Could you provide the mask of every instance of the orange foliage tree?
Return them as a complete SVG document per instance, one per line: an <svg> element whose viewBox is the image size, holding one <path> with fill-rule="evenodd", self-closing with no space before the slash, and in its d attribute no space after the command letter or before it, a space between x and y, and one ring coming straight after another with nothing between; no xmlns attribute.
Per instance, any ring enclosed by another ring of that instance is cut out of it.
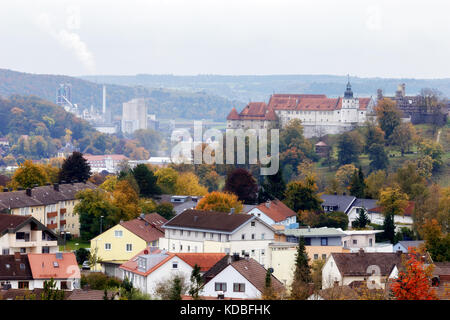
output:
<svg viewBox="0 0 450 320"><path fill-rule="evenodd" d="M409 257L405 264L405 271L400 271L398 277L391 286L392 292L397 300L433 300L437 299L436 293L430 286L430 278L431 270L429 267L425 268L418 252L414 248L410 248L408 256Z"/></svg>
<svg viewBox="0 0 450 320"><path fill-rule="evenodd" d="M238 200L238 198L235 194L224 192L212 192L205 195L198 203L196 207L197 210L211 211L226 212L230 212L230 209L233 208L235 209L235 213L240 213L243 208L242 202Z"/></svg>

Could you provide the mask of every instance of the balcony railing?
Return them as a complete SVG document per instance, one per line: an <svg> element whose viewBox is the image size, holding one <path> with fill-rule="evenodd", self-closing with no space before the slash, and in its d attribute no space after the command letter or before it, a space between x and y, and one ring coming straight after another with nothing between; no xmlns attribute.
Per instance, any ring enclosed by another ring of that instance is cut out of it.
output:
<svg viewBox="0 0 450 320"><path fill-rule="evenodd" d="M66 224L66 220L60 220L60 225L65 225Z"/></svg>
<svg viewBox="0 0 450 320"><path fill-rule="evenodd" d="M47 215L48 218L56 217L58 214L57 212L48 212Z"/></svg>
<svg viewBox="0 0 450 320"><path fill-rule="evenodd" d="M65 214L67 210L65 209L67 208L61 208L60 210L60 214Z"/></svg>
<svg viewBox="0 0 450 320"><path fill-rule="evenodd" d="M47 224L47 228L52 229L56 229L57 227L57 223L52 223L54 224Z"/></svg>

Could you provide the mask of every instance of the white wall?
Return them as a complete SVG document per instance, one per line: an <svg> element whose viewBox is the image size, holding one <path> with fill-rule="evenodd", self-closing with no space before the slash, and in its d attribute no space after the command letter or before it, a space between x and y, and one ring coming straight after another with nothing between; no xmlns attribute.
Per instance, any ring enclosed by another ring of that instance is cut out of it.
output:
<svg viewBox="0 0 450 320"><path fill-rule="evenodd" d="M224 294L225 298L257 299L261 298L261 292L255 287L235 269L230 265L229 265L206 284L204 285L203 290L201 294L204 296L217 297L218 292L215 289L215 282L222 282L227 283L227 290ZM245 283L245 292L233 292L233 283Z"/></svg>
<svg viewBox="0 0 450 320"><path fill-rule="evenodd" d="M329 288L334 286L335 281L338 281L341 286L342 284L342 277L340 273L332 256L333 255L330 255L327 260L323 267L322 272L322 288L324 289Z"/></svg>

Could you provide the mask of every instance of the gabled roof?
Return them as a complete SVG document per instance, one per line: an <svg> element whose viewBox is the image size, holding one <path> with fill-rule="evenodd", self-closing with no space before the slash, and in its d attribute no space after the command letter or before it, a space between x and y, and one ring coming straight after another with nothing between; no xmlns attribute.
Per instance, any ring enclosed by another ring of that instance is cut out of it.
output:
<svg viewBox="0 0 450 320"><path fill-rule="evenodd" d="M227 120L239 120L240 118L238 113L235 107L234 106L227 117Z"/></svg>
<svg viewBox="0 0 450 320"><path fill-rule="evenodd" d="M412 216L414 212L415 202L410 200L407 206L404 210L404 212L403 212L405 216ZM377 207L369 209L369 212L376 213L382 213L383 209L381 206L377 206Z"/></svg>
<svg viewBox="0 0 450 320"><path fill-rule="evenodd" d="M161 227L167 220L156 213L151 213L153 214L148 214L143 217L139 217L135 219L129 221L121 222L120 225L147 242L155 241L164 236L164 232Z"/></svg>
<svg viewBox="0 0 450 320"><path fill-rule="evenodd" d="M205 273L203 277L205 284L210 281L221 272L230 265L262 293L264 291L265 283L265 279L267 271L264 267L255 260L251 258L246 259L244 258L239 258L239 260L235 260L232 256L226 255L213 266L209 271ZM272 280L272 285L275 290L280 291L284 290L283 284L275 277L271 274Z"/></svg>
<svg viewBox="0 0 450 320"><path fill-rule="evenodd" d="M200 267L200 272L205 272L209 270L213 266L227 254L223 253L176 253L176 256L181 259L192 267L196 264Z"/></svg>
<svg viewBox="0 0 450 320"><path fill-rule="evenodd" d="M212 211L205 211L189 209L181 213L164 224L163 228L205 230L218 231L230 233L251 220L257 218L252 215L235 213L232 214Z"/></svg>
<svg viewBox="0 0 450 320"><path fill-rule="evenodd" d="M169 260L175 256L175 254L170 252L162 251L160 249L148 247L137 254L132 258L126 262L122 264L119 268L144 276L147 276L155 270L157 269ZM151 264L146 272L138 270L138 260L140 256L145 256L147 257L152 256L151 259L147 260L152 263Z"/></svg>
<svg viewBox="0 0 450 320"><path fill-rule="evenodd" d="M28 258L32 273L34 279L48 279L52 278L57 279L80 278L81 276L79 267L75 257L75 254L71 252L66 252L62 253L41 254L29 253ZM63 257L60 259L56 258L59 256Z"/></svg>
<svg viewBox="0 0 450 320"><path fill-rule="evenodd" d="M351 206L355 201L356 197L352 196L342 195L332 195L324 194L320 196L323 201L322 206L337 206L338 210L336 211L341 211L347 213Z"/></svg>
<svg viewBox="0 0 450 320"><path fill-rule="evenodd" d="M58 237L54 232L32 216L21 216L8 214L4 214L0 213L0 236L1 236L9 232L16 232L24 226L30 223L34 223L37 229L45 231L49 233L56 238Z"/></svg>
<svg viewBox="0 0 450 320"><path fill-rule="evenodd" d="M389 276L396 265L399 270L401 267L403 254L397 253L383 253L361 252L362 251L354 253L331 253L332 256L342 276L368 276L368 267L374 265L379 267L382 276Z"/></svg>
<svg viewBox="0 0 450 320"><path fill-rule="evenodd" d="M352 205L352 207L357 207L364 208L368 210L370 210L376 207L377 207L377 201L379 200L373 199L367 199L357 198Z"/></svg>
<svg viewBox="0 0 450 320"><path fill-rule="evenodd" d="M421 240L415 240L413 241L399 241L398 244L402 245L404 248L408 250L409 246L410 247L418 248L421 245L425 243L425 241Z"/></svg>
<svg viewBox="0 0 450 320"><path fill-rule="evenodd" d="M27 255L16 254L18 255L0 255L0 280L30 280L33 278L28 260Z"/></svg>
<svg viewBox="0 0 450 320"><path fill-rule="evenodd" d="M274 200L259 204L256 208L263 212L265 214L274 221L276 222L280 222L286 220L286 219L296 215L296 214L293 210L288 207L281 201L277 199Z"/></svg>

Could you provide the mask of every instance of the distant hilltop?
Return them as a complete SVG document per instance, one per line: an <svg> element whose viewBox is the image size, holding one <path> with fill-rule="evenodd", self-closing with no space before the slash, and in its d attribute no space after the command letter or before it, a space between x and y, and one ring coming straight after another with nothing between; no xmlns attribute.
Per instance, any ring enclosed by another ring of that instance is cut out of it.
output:
<svg viewBox="0 0 450 320"><path fill-rule="evenodd" d="M267 101L272 93L320 94L324 94L330 97L337 97L342 94L342 88L347 84L347 76L323 75L204 75L186 76L140 74L132 76L100 76L82 76L81 78L92 82L114 84L118 85L139 86L158 88L179 89L194 92L204 91L205 93L217 95L232 100L244 101L246 104L250 101ZM353 89L358 93L358 97L375 97L379 88L387 95L394 95L398 85L402 83L406 84L409 94L414 95L419 93L422 88L435 88L450 98L450 78L438 79L385 78L366 78L358 77L351 75Z"/></svg>

